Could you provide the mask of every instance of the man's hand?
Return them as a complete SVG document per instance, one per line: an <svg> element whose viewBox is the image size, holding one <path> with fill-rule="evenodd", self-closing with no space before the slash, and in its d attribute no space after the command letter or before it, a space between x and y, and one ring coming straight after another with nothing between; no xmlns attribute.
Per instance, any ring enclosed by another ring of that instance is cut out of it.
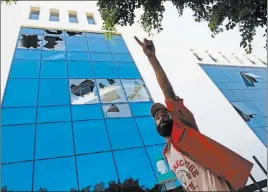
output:
<svg viewBox="0 0 268 192"><path fill-rule="evenodd" d="M136 36L134 37L138 44L142 47L145 54L148 58L156 57L155 56L155 48L152 41L148 40L145 38L144 37L144 42L141 42Z"/></svg>

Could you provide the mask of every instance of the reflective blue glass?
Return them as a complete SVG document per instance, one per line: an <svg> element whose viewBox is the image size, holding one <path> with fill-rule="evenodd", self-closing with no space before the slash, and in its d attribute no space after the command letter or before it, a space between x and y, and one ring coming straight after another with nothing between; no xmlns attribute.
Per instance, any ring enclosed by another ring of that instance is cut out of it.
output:
<svg viewBox="0 0 268 192"><path fill-rule="evenodd" d="M14 56L14 59L32 60L40 60L41 58L41 50L30 50L16 49Z"/></svg>
<svg viewBox="0 0 268 192"><path fill-rule="evenodd" d="M38 120L37 118L38 123L53 122L66 121L70 121L71 119L70 110L70 106L51 106L49 107L38 107Z"/></svg>
<svg viewBox="0 0 268 192"><path fill-rule="evenodd" d="M74 153L73 141L72 132L72 126L70 122L63 122L61 123L60 123L37 124L36 133L36 151L35 153L36 159L47 158L58 157L62 156L73 155Z"/></svg>
<svg viewBox="0 0 268 192"><path fill-rule="evenodd" d="M151 189L157 182L149 161L148 157L144 148L139 148L137 149L126 150L116 151L114 153L115 159L121 183L130 178L135 180L138 179L139 181L139 185L141 186L143 185L148 188ZM127 185L123 185L123 189L125 189L131 187L126 184Z"/></svg>
<svg viewBox="0 0 268 192"><path fill-rule="evenodd" d="M83 120L94 119L99 119L103 118L103 112L101 106L102 105L97 104L95 105L72 105L72 117L73 121Z"/></svg>
<svg viewBox="0 0 268 192"><path fill-rule="evenodd" d="M34 123L36 122L36 108L34 107L29 107L27 108L2 108L2 121L2 125L23 124L27 124Z"/></svg>
<svg viewBox="0 0 268 192"><path fill-rule="evenodd" d="M66 37L66 45L67 51L88 51L88 48L86 38L76 37Z"/></svg>
<svg viewBox="0 0 268 192"><path fill-rule="evenodd" d="M105 104L107 105L102 105L103 111L106 119L107 118L112 118L127 117L131 117L132 115L130 108L128 104Z"/></svg>
<svg viewBox="0 0 268 192"><path fill-rule="evenodd" d="M77 156L77 165L79 182L79 186L81 191L89 186L93 187L88 190L90 191L106 191L108 186L109 182L113 181L117 183L118 179L118 178L115 167L113 157L111 152L106 153L92 154L89 155Z"/></svg>
<svg viewBox="0 0 268 192"><path fill-rule="evenodd" d="M230 80L230 82L235 82L242 83L244 82L242 77L239 71L237 70L223 70L226 75Z"/></svg>
<svg viewBox="0 0 268 192"><path fill-rule="evenodd" d="M21 161L29 160L33 160L34 154L34 145L35 125L33 124L29 125L25 125L9 126L2 126L2 163L14 162Z"/></svg>
<svg viewBox="0 0 268 192"><path fill-rule="evenodd" d="M42 61L41 66L40 78L67 78L67 62L65 61Z"/></svg>
<svg viewBox="0 0 268 192"><path fill-rule="evenodd" d="M102 33L86 33L86 37L100 38L105 38L105 35Z"/></svg>
<svg viewBox="0 0 268 192"><path fill-rule="evenodd" d="M3 107L13 107L32 106L36 106L37 104L38 84L38 79L9 79L7 83L7 84L3 101Z"/></svg>
<svg viewBox="0 0 268 192"><path fill-rule="evenodd" d="M247 99L251 101L262 100L266 99L265 98L257 89L252 89L248 90L243 90L244 95L246 95Z"/></svg>
<svg viewBox="0 0 268 192"><path fill-rule="evenodd" d="M231 102L233 105L245 114L248 115L257 115L259 113L255 108L250 102Z"/></svg>
<svg viewBox="0 0 268 192"><path fill-rule="evenodd" d="M70 99L68 85L68 80L66 79L40 79L39 98L39 106L54 105L67 105L70 103Z"/></svg>
<svg viewBox="0 0 268 192"><path fill-rule="evenodd" d="M150 109L153 103L151 102L132 102L134 103L130 103L130 106L134 116L146 116L151 115L150 113Z"/></svg>
<svg viewBox="0 0 268 192"><path fill-rule="evenodd" d="M263 101L251 101L251 102L258 110L259 111L260 111L263 116L267 116L267 107L265 102Z"/></svg>
<svg viewBox="0 0 268 192"><path fill-rule="evenodd" d="M256 117L255 119L259 124L259 125L263 127L266 126L267 126L267 117Z"/></svg>
<svg viewBox="0 0 268 192"><path fill-rule="evenodd" d="M112 54L106 53L90 53L91 59L91 61L113 61L113 59L111 55Z"/></svg>
<svg viewBox="0 0 268 192"><path fill-rule="evenodd" d="M264 97L266 98L267 96L267 89L259 89L259 90Z"/></svg>
<svg viewBox="0 0 268 192"><path fill-rule="evenodd" d="M7 189L11 191L31 191L32 189L32 175L33 163L31 162L26 162L22 163L19 163L2 165L1 169L2 179L2 187L7 186Z"/></svg>
<svg viewBox="0 0 268 192"><path fill-rule="evenodd" d="M88 52L67 52L67 60L75 60L88 61L90 60L90 56Z"/></svg>
<svg viewBox="0 0 268 192"><path fill-rule="evenodd" d="M237 100L238 101L244 101L248 100L246 96L243 91L244 90L233 90L231 91L234 96Z"/></svg>
<svg viewBox="0 0 268 192"><path fill-rule="evenodd" d="M120 149L136 147L142 146L143 144L135 122L133 118L123 118L121 119L107 119L106 122L108 131L113 149Z"/></svg>
<svg viewBox="0 0 268 192"><path fill-rule="evenodd" d="M242 89L246 89L247 88L245 84L246 83L224 83L227 87L228 89L233 90Z"/></svg>
<svg viewBox="0 0 268 192"><path fill-rule="evenodd" d="M90 53L91 52L104 52L108 53L110 52L107 41L105 39L97 38L87 38L88 45Z"/></svg>
<svg viewBox="0 0 268 192"><path fill-rule="evenodd" d="M37 11L31 10L30 16L29 19L34 20L39 20L39 11L35 10Z"/></svg>
<svg viewBox="0 0 268 192"><path fill-rule="evenodd" d="M147 117L139 117L135 118L136 122L145 145L150 145L161 144L165 143L165 139L158 134L156 128L156 126L154 120L151 116Z"/></svg>
<svg viewBox="0 0 268 192"><path fill-rule="evenodd" d="M89 61L68 61L68 70L69 78L94 78L94 75L92 65Z"/></svg>
<svg viewBox="0 0 268 192"><path fill-rule="evenodd" d="M253 131L256 135L261 141L266 147L267 145L267 135L266 131L262 128L252 128Z"/></svg>
<svg viewBox="0 0 268 192"><path fill-rule="evenodd" d="M267 83L266 82L264 83L256 83L254 84L255 88L265 89L266 88L267 90Z"/></svg>
<svg viewBox="0 0 268 192"><path fill-rule="evenodd" d="M95 76L97 78L118 78L118 75L115 64L112 62L94 62L92 63L93 65Z"/></svg>
<svg viewBox="0 0 268 192"><path fill-rule="evenodd" d="M116 64L119 75L122 78L141 78L141 76L135 64L136 63L128 62L117 62L114 64Z"/></svg>
<svg viewBox="0 0 268 192"><path fill-rule="evenodd" d="M40 61L28 60L15 60L12 62L11 69L9 74L9 78L39 78L40 65Z"/></svg>
<svg viewBox="0 0 268 192"><path fill-rule="evenodd" d="M129 53L128 49L124 41L122 40L114 40L113 42L109 41L109 46L111 53Z"/></svg>
<svg viewBox="0 0 268 192"><path fill-rule="evenodd" d="M255 118L251 118L249 119L251 120L246 122L250 128L253 128L260 127L260 125L256 120Z"/></svg>
<svg viewBox="0 0 268 192"><path fill-rule="evenodd" d="M43 51L42 54L42 60L66 60L66 52L62 51Z"/></svg>
<svg viewBox="0 0 268 192"><path fill-rule="evenodd" d="M237 100L234 96L230 90L221 90L221 91L225 97L226 97L228 101L232 102L233 101L237 101Z"/></svg>
<svg viewBox="0 0 268 192"><path fill-rule="evenodd" d="M44 34L44 30L43 29L39 29L35 28L37 29L31 28L23 28L23 26L20 30L20 34L35 34L40 35Z"/></svg>
<svg viewBox="0 0 268 192"><path fill-rule="evenodd" d="M219 67L211 66L202 66L202 68L206 73L213 81L214 82L218 82L222 83L227 82L231 82L230 80L226 75Z"/></svg>
<svg viewBox="0 0 268 192"><path fill-rule="evenodd" d="M221 90L223 90L228 89L226 85L223 83L216 83L214 82L217 87Z"/></svg>
<svg viewBox="0 0 268 192"><path fill-rule="evenodd" d="M38 191L41 188L45 188L49 191L72 191L70 190L74 188L74 189L78 190L75 163L74 157L69 157L65 158L59 158L47 160L43 160L37 161L35 162L34 179L34 191Z"/></svg>
<svg viewBox="0 0 268 192"><path fill-rule="evenodd" d="M104 120L92 120L88 121L84 121L74 122L73 125L75 141L76 154L92 153L111 150L106 128Z"/></svg>
<svg viewBox="0 0 268 192"><path fill-rule="evenodd" d="M113 60L116 62L134 62L130 54L113 54L112 57L113 55Z"/></svg>
<svg viewBox="0 0 268 192"><path fill-rule="evenodd" d="M53 12L51 12L50 15L50 21L59 21L59 13Z"/></svg>

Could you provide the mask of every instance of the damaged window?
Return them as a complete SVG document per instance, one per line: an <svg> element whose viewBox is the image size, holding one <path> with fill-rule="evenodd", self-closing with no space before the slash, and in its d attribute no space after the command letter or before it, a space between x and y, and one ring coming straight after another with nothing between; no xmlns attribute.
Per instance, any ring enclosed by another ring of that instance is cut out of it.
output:
<svg viewBox="0 0 268 192"><path fill-rule="evenodd" d="M126 99L119 79L98 79L97 82L99 90L99 94L102 102L105 103L125 102L126 102Z"/></svg>
<svg viewBox="0 0 268 192"><path fill-rule="evenodd" d="M22 35L21 35L18 41L18 43L17 47L23 49L40 49L42 45L42 36L40 35L32 35L24 34Z"/></svg>
<svg viewBox="0 0 268 192"><path fill-rule="evenodd" d="M64 51L65 49L65 42L63 37L62 36L52 35L47 35L44 37L44 41L43 48L45 50L57 50Z"/></svg>
<svg viewBox="0 0 268 192"><path fill-rule="evenodd" d="M66 34L68 36L72 36L83 37L84 36L84 32L77 32L71 31L67 31Z"/></svg>
<svg viewBox="0 0 268 192"><path fill-rule="evenodd" d="M105 117L108 118L127 117L132 117L130 108L128 104L107 104L102 106L104 113Z"/></svg>
<svg viewBox="0 0 268 192"><path fill-rule="evenodd" d="M260 77L252 73L246 72L240 72L241 75L243 79L246 86L248 87L252 87L255 85L253 84L259 82L256 80L260 78Z"/></svg>
<svg viewBox="0 0 268 192"><path fill-rule="evenodd" d="M130 103L131 102L147 101L151 101L152 100L145 86L144 82L140 79L123 79L122 82L124 89L126 93L127 97Z"/></svg>
<svg viewBox="0 0 268 192"><path fill-rule="evenodd" d="M45 31L45 35L63 35L63 31L61 30L50 30L46 29Z"/></svg>
<svg viewBox="0 0 268 192"><path fill-rule="evenodd" d="M99 102L96 85L95 81L91 79L70 79L69 81L69 85L71 96L71 104L90 104L97 103Z"/></svg>

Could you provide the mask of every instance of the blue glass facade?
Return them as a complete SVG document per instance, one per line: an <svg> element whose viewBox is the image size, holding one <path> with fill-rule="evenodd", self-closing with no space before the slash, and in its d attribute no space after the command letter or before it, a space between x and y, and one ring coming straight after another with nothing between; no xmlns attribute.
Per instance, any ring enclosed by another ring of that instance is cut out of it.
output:
<svg viewBox="0 0 268 192"><path fill-rule="evenodd" d="M267 147L267 121L266 123L267 115L266 107L267 99L267 68L259 67L230 66L209 65L205 65L201 65L202 68L215 84L226 98L233 106L240 115L246 122L251 129L262 142Z"/></svg>
<svg viewBox="0 0 268 192"><path fill-rule="evenodd" d="M158 172L154 158L160 154L165 140L156 134L154 123L149 113L149 109L153 101L131 56L121 36L116 36L113 43L105 40L104 34L40 29L21 28L2 104L2 188L17 191L37 191L41 189L51 191L66 191L88 189L95 191L108 188L117 191L131 191L138 181L140 186L144 185L144 189L153 189L157 183Z"/></svg>

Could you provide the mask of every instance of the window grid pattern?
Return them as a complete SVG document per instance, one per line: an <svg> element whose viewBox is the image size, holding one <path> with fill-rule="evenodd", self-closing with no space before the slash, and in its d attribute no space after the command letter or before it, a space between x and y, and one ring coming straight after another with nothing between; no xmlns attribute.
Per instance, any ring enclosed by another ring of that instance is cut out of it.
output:
<svg viewBox="0 0 268 192"><path fill-rule="evenodd" d="M22 41L22 46L17 46L10 72L3 100L2 115L3 138L2 142L3 150L2 159L3 173L2 188L9 190L37 191L41 189L66 191L87 189L91 185L91 190L97 190L98 187L107 188L110 181L120 182L119 186L122 191L131 187L121 179L132 178L127 181L137 186L134 181L138 178L139 186L143 185L149 189L158 186L156 164L151 157L162 155L159 150L154 150L156 146L161 146L165 143L164 139L155 133L155 128L149 110L153 102L136 66L121 36L115 36L114 41L119 44L113 45L105 39L103 34L52 30L21 28L20 35L27 35L31 38ZM107 164L106 173L97 174L99 165ZM90 168L95 175L90 175L84 171ZM136 166L143 167L144 171L136 170ZM132 158L137 160L131 160L133 154L139 155ZM23 178L23 173L29 176ZM114 69L115 73L108 73ZM87 160L93 164L86 164ZM91 181L86 178L95 178ZM26 170L25 166L32 168ZM127 162L124 158L130 158ZM96 70L97 67L104 68ZM101 74L102 78L98 78Z"/></svg>
<svg viewBox="0 0 268 192"><path fill-rule="evenodd" d="M201 64L201 66L204 71L211 79L235 109L246 122L248 125L265 146L267 146L267 142L266 138L267 132L267 113L266 109L267 97L267 75L266 68L260 67L231 66L215 65L209 65ZM248 79L243 78L243 74L247 74Z"/></svg>

